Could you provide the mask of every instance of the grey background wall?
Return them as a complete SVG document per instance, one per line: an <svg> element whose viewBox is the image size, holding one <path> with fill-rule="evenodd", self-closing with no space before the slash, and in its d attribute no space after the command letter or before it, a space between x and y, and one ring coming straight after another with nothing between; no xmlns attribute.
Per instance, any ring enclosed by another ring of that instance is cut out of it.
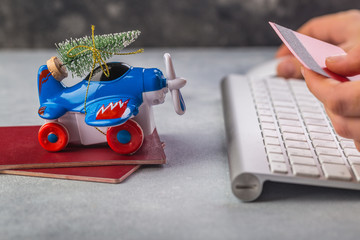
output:
<svg viewBox="0 0 360 240"><path fill-rule="evenodd" d="M275 21L280 24L293 28L297 28L308 19L315 16L355 8L360 9L360 1L350 0L230 0L119 0L108 0L86 1L82 0L0 0L0 48L53 48L55 43L71 37L79 37L90 34L90 24L96 25L96 34L126 31L134 29L142 30L142 34L134 45L143 47L158 46L239 46L276 45L280 43L278 39L267 24L268 21Z"/></svg>

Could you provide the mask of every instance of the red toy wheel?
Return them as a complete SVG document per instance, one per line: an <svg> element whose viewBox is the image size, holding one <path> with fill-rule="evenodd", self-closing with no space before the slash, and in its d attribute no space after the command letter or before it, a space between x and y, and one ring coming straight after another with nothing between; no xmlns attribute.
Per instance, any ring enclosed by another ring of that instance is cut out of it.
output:
<svg viewBox="0 0 360 240"><path fill-rule="evenodd" d="M141 146L143 142L144 137L143 132L139 124L132 120L128 120L128 121L121 125L113 127L108 128L107 133L107 141L111 149L116 152L122 154L132 154L136 152Z"/></svg>
<svg viewBox="0 0 360 240"><path fill-rule="evenodd" d="M65 148L68 143L69 139L69 134L67 130L62 124L53 122L49 122L51 123L46 123L39 129L38 138L39 142L42 147L48 151L53 152L61 151L61 150Z"/></svg>

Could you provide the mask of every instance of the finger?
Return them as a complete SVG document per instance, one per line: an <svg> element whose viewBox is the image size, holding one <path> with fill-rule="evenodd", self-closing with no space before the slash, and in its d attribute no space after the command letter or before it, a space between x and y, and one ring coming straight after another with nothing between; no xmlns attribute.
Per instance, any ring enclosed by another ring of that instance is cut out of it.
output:
<svg viewBox="0 0 360 240"><path fill-rule="evenodd" d="M323 76L303 67L302 66L301 71L303 76L306 82L307 86L312 93L317 98L325 105L330 95L334 95L335 87L339 85L341 83L340 82Z"/></svg>
<svg viewBox="0 0 360 240"><path fill-rule="evenodd" d="M332 33L334 26L335 23L336 25L336 14L328 14L330 15L326 15L314 18L308 21L298 29L298 32L305 35L324 41L329 42L336 44L338 44L339 43L333 40Z"/></svg>
<svg viewBox="0 0 360 240"><path fill-rule="evenodd" d="M298 78L298 79L302 78L301 69L301 65L299 61L294 57L292 55L290 56L284 57L278 65L277 68L277 75L284 78Z"/></svg>
<svg viewBox="0 0 360 240"><path fill-rule="evenodd" d="M323 103L326 108L330 109L334 113L346 117L360 117L360 82L344 82L342 83L333 79L327 78L320 75L304 68L303 73L307 85L310 91Z"/></svg>
<svg viewBox="0 0 360 240"><path fill-rule="evenodd" d="M343 116L349 117L360 116L360 82L346 82L342 83L333 79L327 78L309 70L303 68L303 74L307 85L309 89L314 95L317 98L323 103L325 107L329 109L336 114Z"/></svg>
<svg viewBox="0 0 360 240"><path fill-rule="evenodd" d="M358 41L358 39L352 39L343 43L338 45L341 48L346 52L349 52L353 47L357 45L360 39L360 36Z"/></svg>
<svg viewBox="0 0 360 240"><path fill-rule="evenodd" d="M324 41L337 45L342 44L355 36L358 32L358 28L349 26L349 23L354 22L358 22L360 19L360 14L358 10L348 10L350 11L338 12L339 13L325 15L311 19L298 29L298 32L318 39Z"/></svg>
<svg viewBox="0 0 360 240"><path fill-rule="evenodd" d="M327 115L328 115L337 134L345 138L360 140L360 117L345 117L335 114L330 110L326 108Z"/></svg>
<svg viewBox="0 0 360 240"><path fill-rule="evenodd" d="M358 44L347 53L349 54L336 56L328 57L326 60L326 65L329 70L338 74L345 76L353 76L359 74L360 74L360 44Z"/></svg>

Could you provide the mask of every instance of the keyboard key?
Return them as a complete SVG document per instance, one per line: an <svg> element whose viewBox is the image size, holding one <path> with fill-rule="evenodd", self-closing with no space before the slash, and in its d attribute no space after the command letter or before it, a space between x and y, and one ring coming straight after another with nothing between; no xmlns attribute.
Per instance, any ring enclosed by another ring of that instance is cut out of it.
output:
<svg viewBox="0 0 360 240"><path fill-rule="evenodd" d="M290 113L297 114L297 112L294 108L290 108L276 107L275 110L277 113Z"/></svg>
<svg viewBox="0 0 360 240"><path fill-rule="evenodd" d="M356 149L356 147L353 141L351 139L350 141L346 140L342 140L341 139L340 144L343 148L351 148Z"/></svg>
<svg viewBox="0 0 360 240"><path fill-rule="evenodd" d="M319 155L318 157L320 162L322 163L326 163L341 164L345 164L343 159L341 157L337 156L323 155Z"/></svg>
<svg viewBox="0 0 360 240"><path fill-rule="evenodd" d="M274 123L261 123L262 130L263 129L276 130L276 127Z"/></svg>
<svg viewBox="0 0 360 240"><path fill-rule="evenodd" d="M253 91L256 92L265 91L267 92L265 83L263 79L252 79L252 81L250 82L253 87Z"/></svg>
<svg viewBox="0 0 360 240"><path fill-rule="evenodd" d="M310 165L314 165L314 166L316 165L315 161L313 157L294 156L291 155L290 154L289 159L291 163L291 164L295 164Z"/></svg>
<svg viewBox="0 0 360 240"><path fill-rule="evenodd" d="M327 134L312 132L309 133L311 139L314 140L316 139L321 140L326 140L333 141L334 139L332 135L331 134Z"/></svg>
<svg viewBox="0 0 360 240"><path fill-rule="evenodd" d="M277 113L277 115L278 119L282 119L293 120L298 120L299 118L297 114L291 113L284 113L281 112Z"/></svg>
<svg viewBox="0 0 360 240"><path fill-rule="evenodd" d="M258 97L254 99L256 100L255 101L256 105L263 104L265 105L269 103L269 101L270 101L268 97Z"/></svg>
<svg viewBox="0 0 360 240"><path fill-rule="evenodd" d="M314 147L321 147L332 148L337 149L337 147L336 143L332 141L328 141L315 139L311 142L313 142Z"/></svg>
<svg viewBox="0 0 360 240"><path fill-rule="evenodd" d="M268 93L265 87L266 86L260 86L258 85L256 90L255 88L253 92L255 99L260 98L264 98L268 97Z"/></svg>
<svg viewBox="0 0 360 240"><path fill-rule="evenodd" d="M310 125L319 126L327 127L328 125L326 121L322 119L315 119L308 118L304 119L304 120L306 124L306 125Z"/></svg>
<svg viewBox="0 0 360 240"><path fill-rule="evenodd" d="M312 157L312 154L310 150L308 149L303 149L291 148L287 148L287 149L289 156L299 156L308 157Z"/></svg>
<svg viewBox="0 0 360 240"><path fill-rule="evenodd" d="M275 101L274 101L273 102L273 103L276 109L276 107L292 108L292 109L296 107L296 105L292 102Z"/></svg>
<svg viewBox="0 0 360 240"><path fill-rule="evenodd" d="M283 93L283 92L281 93L277 93L276 95L272 95L272 99L275 101L291 101L292 99L292 95L288 93Z"/></svg>
<svg viewBox="0 0 360 240"><path fill-rule="evenodd" d="M288 172L287 167L285 163L277 162L271 162L270 165L271 171L274 173L279 173L286 174Z"/></svg>
<svg viewBox="0 0 360 240"><path fill-rule="evenodd" d="M283 80L279 79L279 81L278 81L274 79L268 79L267 81L268 87L271 93L280 92L284 92L289 90L288 86L287 85Z"/></svg>
<svg viewBox="0 0 360 240"><path fill-rule="evenodd" d="M306 88L306 86L304 80L296 79L291 79L287 80L292 87L293 88Z"/></svg>
<svg viewBox="0 0 360 240"><path fill-rule="evenodd" d="M294 80L290 79L292 80L288 80L294 92L310 94L310 91L308 90L306 85L305 84L304 80Z"/></svg>
<svg viewBox="0 0 360 240"><path fill-rule="evenodd" d="M278 120L280 127L283 126L291 126L300 127L302 126L299 120L294 120L282 119L278 119Z"/></svg>
<svg viewBox="0 0 360 240"><path fill-rule="evenodd" d="M273 78L268 78L265 80L266 82L269 86L269 88L275 88L283 86L287 87L287 85L283 78L277 77L271 77Z"/></svg>
<svg viewBox="0 0 360 240"><path fill-rule="evenodd" d="M274 123L274 118L271 116L260 116L260 118L259 118L261 123Z"/></svg>
<svg viewBox="0 0 360 240"><path fill-rule="evenodd" d="M303 84L299 85L301 84L297 85L293 85L291 82L291 86L293 90L293 91L299 94L307 95L312 96L312 95L305 84L303 80L301 80L301 83Z"/></svg>
<svg viewBox="0 0 360 240"><path fill-rule="evenodd" d="M310 95L311 94L306 85L304 81L304 80L295 79L292 79L288 80L294 92L295 91L302 93L306 93Z"/></svg>
<svg viewBox="0 0 360 240"><path fill-rule="evenodd" d="M302 141L306 142L307 141L305 136L304 134L300 134L290 133L284 132L283 135L284 140L291 140Z"/></svg>
<svg viewBox="0 0 360 240"><path fill-rule="evenodd" d="M294 133L303 134L304 132L302 128L301 127L285 126L281 126L281 129L283 133Z"/></svg>
<svg viewBox="0 0 360 240"><path fill-rule="evenodd" d="M318 105L318 101L313 99L314 98L302 97L297 97L297 102L299 106L310 107L314 107Z"/></svg>
<svg viewBox="0 0 360 240"><path fill-rule="evenodd" d="M272 112L270 110L260 109L259 108L258 112L260 116L272 116Z"/></svg>
<svg viewBox="0 0 360 240"><path fill-rule="evenodd" d="M325 178L329 179L340 180L345 180L350 181L352 178L349 169L345 166L347 165L330 164L326 163L322 165L322 166L325 176Z"/></svg>
<svg viewBox="0 0 360 240"><path fill-rule="evenodd" d="M348 160L351 165L356 165L354 164L359 165L360 165L360 157L356 156L350 156L349 155Z"/></svg>
<svg viewBox="0 0 360 240"><path fill-rule="evenodd" d="M310 149L309 144L307 142L299 141L287 140L286 139L285 144L288 149L290 147L295 148L306 149Z"/></svg>
<svg viewBox="0 0 360 240"><path fill-rule="evenodd" d="M344 148L344 152L346 156L360 156L360 154L357 149L351 148Z"/></svg>
<svg viewBox="0 0 360 240"><path fill-rule="evenodd" d="M261 84L257 84L255 85L257 86L253 85L253 97L255 100L256 96L267 95L268 95L268 90L267 92L266 86L264 86Z"/></svg>
<svg viewBox="0 0 360 240"><path fill-rule="evenodd" d="M358 182L360 182L360 165L355 165L351 166L351 167L354 173L355 177Z"/></svg>
<svg viewBox="0 0 360 240"><path fill-rule="evenodd" d="M322 111L323 110L318 107L301 106L299 106L299 107L301 112L304 113L314 113L316 114ZM318 119L316 120L320 120L322 119Z"/></svg>
<svg viewBox="0 0 360 240"><path fill-rule="evenodd" d="M300 103L305 103L309 102L313 103L312 106L314 106L314 104L319 104L318 100L309 92L307 88L305 92L304 93L304 89L298 89L294 91L296 92L295 97L296 99L299 104L299 105L303 105Z"/></svg>
<svg viewBox="0 0 360 240"><path fill-rule="evenodd" d="M264 138L265 144L266 146L271 145L275 145L280 146L280 143L278 138L276 137L266 137Z"/></svg>
<svg viewBox="0 0 360 240"><path fill-rule="evenodd" d="M264 129L262 132L264 137L278 137L278 134L276 130L272 130Z"/></svg>
<svg viewBox="0 0 360 240"><path fill-rule="evenodd" d="M268 103L270 100L268 95L265 89L265 91L261 90L263 91L259 91L253 92L253 97L256 102L260 102L258 101L266 99L268 101L264 103Z"/></svg>
<svg viewBox="0 0 360 240"><path fill-rule="evenodd" d="M304 113L302 115L305 120L306 118L313 119L320 119L320 120L324 118L322 114L315 113L311 112L310 113L306 112L302 112Z"/></svg>
<svg viewBox="0 0 360 240"><path fill-rule="evenodd" d="M342 136L337 135L338 140L341 141L348 141L353 142L353 140L348 138L340 137Z"/></svg>
<svg viewBox="0 0 360 240"><path fill-rule="evenodd" d="M293 165L292 168L295 175L298 176L315 177L319 177L320 175L320 173L317 167L316 166L300 165Z"/></svg>
<svg viewBox="0 0 360 240"><path fill-rule="evenodd" d="M315 149L318 155L324 155L337 156L341 157L341 155L338 149L325 148L321 147L319 147L315 148Z"/></svg>
<svg viewBox="0 0 360 240"><path fill-rule="evenodd" d="M307 113L316 114L320 114L322 111L323 110L319 107L317 102L313 103L309 102L300 102L298 101L300 111L302 114Z"/></svg>
<svg viewBox="0 0 360 240"><path fill-rule="evenodd" d="M271 153L269 154L268 155L269 161L272 162L281 162L285 163L285 158L283 154Z"/></svg>
<svg viewBox="0 0 360 240"><path fill-rule="evenodd" d="M321 133L330 134L331 134L331 132L329 128L328 127L318 126L311 125L307 125L307 128L309 132Z"/></svg>
<svg viewBox="0 0 360 240"><path fill-rule="evenodd" d="M268 153L282 153L282 150L280 146L273 145L270 145L266 146L266 149Z"/></svg>
<svg viewBox="0 0 360 240"><path fill-rule="evenodd" d="M270 105L267 103L259 103L257 104L256 105L257 109L259 109L270 110Z"/></svg>
<svg viewBox="0 0 360 240"><path fill-rule="evenodd" d="M275 100L278 95L282 95L283 94L287 92L285 91L289 91L288 90L287 86L275 86L271 84L272 85L268 86L270 91L270 95L272 96L274 100L272 101L276 101Z"/></svg>

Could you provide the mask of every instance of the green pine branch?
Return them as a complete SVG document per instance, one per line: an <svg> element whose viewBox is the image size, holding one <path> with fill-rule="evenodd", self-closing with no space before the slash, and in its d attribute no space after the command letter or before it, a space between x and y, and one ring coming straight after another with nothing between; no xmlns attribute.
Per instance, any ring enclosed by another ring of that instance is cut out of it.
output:
<svg viewBox="0 0 360 240"><path fill-rule="evenodd" d="M56 45L59 57L68 70L75 76L81 77L87 74L92 70L93 62L93 52L89 50L80 54L74 58L68 56L68 52L74 47L82 45L90 47L94 46L93 45L92 38L86 35L85 37L67 40L54 45ZM102 59L105 61L114 55L114 53L118 53L137 39L141 32L137 30L125 32L112 34L98 35L94 36L95 43L96 49L100 50ZM72 50L70 55L76 55L87 48L80 47ZM100 65L96 64L95 68Z"/></svg>

